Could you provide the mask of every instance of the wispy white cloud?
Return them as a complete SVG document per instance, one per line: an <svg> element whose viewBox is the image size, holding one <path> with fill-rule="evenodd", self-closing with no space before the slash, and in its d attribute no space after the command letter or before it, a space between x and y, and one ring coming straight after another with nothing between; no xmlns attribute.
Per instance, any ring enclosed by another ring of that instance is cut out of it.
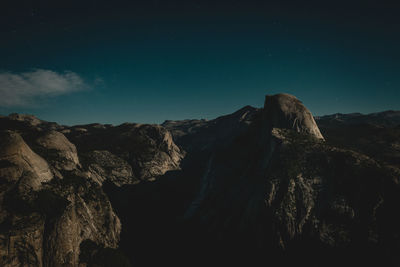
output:
<svg viewBox="0 0 400 267"><path fill-rule="evenodd" d="M37 98L56 96L87 89L89 87L79 75L70 71L66 71L62 73L58 73L54 71L41 69L37 69L32 71L20 73L0 72L0 107L28 106L34 104Z"/></svg>

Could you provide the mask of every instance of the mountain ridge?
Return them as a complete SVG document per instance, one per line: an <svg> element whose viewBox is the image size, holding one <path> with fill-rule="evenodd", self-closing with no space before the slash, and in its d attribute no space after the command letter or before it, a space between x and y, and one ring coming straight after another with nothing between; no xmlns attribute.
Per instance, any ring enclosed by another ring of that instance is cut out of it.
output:
<svg viewBox="0 0 400 267"><path fill-rule="evenodd" d="M400 117L400 110L384 110L382 111L367 113L354 112L350 113L341 113L339 112L330 114L322 115L317 115L313 116L316 121L327 119L337 119L356 118L383 117L387 116L388 118L393 117L397 121L396 117ZM132 122L126 122L119 124L114 125L109 123L95 123L79 124L67 125L59 124L56 122L47 121L39 119L36 115L31 114L17 113L11 113L8 115L1 115L0 113L0 118L5 118L7 117L22 121L31 121L31 123L39 124L42 123L56 124L66 128L77 127L84 127L92 125L102 125L106 127L113 126L113 127ZM172 123L187 122L206 122L215 120L221 117L228 116L233 114L242 110L253 109L260 109L250 105L246 105L241 108L233 113L219 116L213 119L188 119L178 120L168 119L158 124L159 125L167 125Z"/></svg>
<svg viewBox="0 0 400 267"><path fill-rule="evenodd" d="M389 266L397 266L396 252L400 245L397 215L400 192L400 127L396 127L397 113L390 111L365 115L356 114L315 117L296 97L286 94L266 95L263 109L246 106L233 113L209 120L166 121L160 125L125 123L116 126L96 123L72 126L43 121L31 115L12 114L0 117L1 148L0 159L0 266L30 265L35 266L158 266L165 263L178 265L225 265L242 263L251 266L280 263L283 267L295 264L318 266L323 262L328 266L384 263Z"/></svg>

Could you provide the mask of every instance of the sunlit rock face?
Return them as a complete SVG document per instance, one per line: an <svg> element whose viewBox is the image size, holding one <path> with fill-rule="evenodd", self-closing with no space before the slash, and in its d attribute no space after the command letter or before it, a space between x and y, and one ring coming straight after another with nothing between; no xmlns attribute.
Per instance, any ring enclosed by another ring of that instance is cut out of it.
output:
<svg viewBox="0 0 400 267"><path fill-rule="evenodd" d="M194 209L201 208L201 200L207 201L209 195L217 194L219 186L229 193L228 185L234 181L238 182L238 188L232 188L235 192L242 186L247 189L252 188L257 191L261 190L261 184L256 190L258 182L264 182L268 177L256 179L255 177L265 173L270 166L273 160L279 152L281 146L291 133L308 137L317 142L324 139L319 130L310 111L294 96L287 94L279 94L275 95L266 95L264 108L260 110L254 110L246 128L239 134L233 132L232 135L237 134L233 139L225 138L231 141L222 149L218 149L212 153L203 178L203 185L198 196L189 209L186 215L195 214ZM256 193L252 196L248 195L242 197L247 198L256 197ZM248 199L242 201L252 201L254 200ZM241 122L237 119L236 124ZM262 190L258 193L262 194ZM226 201L230 201L228 197Z"/></svg>
<svg viewBox="0 0 400 267"><path fill-rule="evenodd" d="M22 266L26 265L38 266L42 266L44 220L40 214L34 212L30 212L26 204L31 202L37 192L43 188L43 184L53 179L53 175L47 162L42 158L31 150L19 134L13 131L2 131L0 134L0 229L0 266ZM21 252L25 255L20 256Z"/></svg>
<svg viewBox="0 0 400 267"><path fill-rule="evenodd" d="M85 240L91 240L106 247L117 248L121 227L120 221L115 214L107 197L103 192L99 185L93 182L82 172L78 168L79 163L75 147L59 132L50 132L42 136L35 142L34 146L49 162L37 154L29 147L20 134L14 131L1 131L0 136L0 236L0 266L79 266L80 243ZM59 174L60 170L64 174L54 177L53 172Z"/></svg>
<svg viewBox="0 0 400 267"><path fill-rule="evenodd" d="M115 256L118 262L127 260L117 250L119 244L121 229L121 223L102 187L104 181L119 186L155 180L170 170L179 170L181 161L184 155L178 146L173 142L171 134L161 126L128 123L118 126L95 124L69 127L43 121L31 115L12 114L0 118L0 266L85 266L94 262L99 266L98 258L105 257L109 262Z"/></svg>
<svg viewBox="0 0 400 267"><path fill-rule="evenodd" d="M0 176L2 180L13 183L23 183L35 190L40 188L42 183L50 181L53 177L53 175L47 162L41 157L31 150L31 149L17 132L9 131L4 131L0 133L0 161L2 162L0 170Z"/></svg>
<svg viewBox="0 0 400 267"><path fill-rule="evenodd" d="M45 191L38 195L38 200L44 210L46 218L46 226L44 235L43 252L43 258L44 266L78 266L80 259L80 247L82 242L86 240L90 240L105 247L117 249L121 230L121 224L119 219L113 210L111 204L99 185L84 176L74 175L66 176L62 179L47 185ZM55 202L54 206L49 206L44 203L45 200Z"/></svg>
<svg viewBox="0 0 400 267"><path fill-rule="evenodd" d="M79 165L79 161L77 151L75 145L70 142L62 133L52 130L45 133L35 140L35 144L37 145L37 150L41 151L46 158L56 169L69 171L75 169Z"/></svg>
<svg viewBox="0 0 400 267"><path fill-rule="evenodd" d="M76 146L79 154L82 156L84 168L92 172L93 177L96 181L101 182L102 178L97 176L102 173L106 174L103 178L104 181L108 177L118 185L127 184L132 184L142 181L154 180L166 173L168 171L180 169L180 163L184 156L184 154L181 150L173 141L170 132L163 127L158 125L125 123L118 126L86 125L82 125L78 127L72 127L70 132L65 134Z"/></svg>
<svg viewBox="0 0 400 267"><path fill-rule="evenodd" d="M274 95L267 95L265 98L264 109L265 123L271 128L293 129L298 132L312 135L319 139L324 139L310 111L304 106L302 102L292 95L286 94L278 94Z"/></svg>
<svg viewBox="0 0 400 267"><path fill-rule="evenodd" d="M120 221L114 212L108 199L97 184L84 177L72 175L59 179L55 178L50 182L42 185L41 190L34 192L24 191L13 188L7 189L1 203L2 211L0 222L2 226L0 234L0 260L1 266L79 266L80 244L86 240L90 240L105 247L117 248L121 229Z"/></svg>

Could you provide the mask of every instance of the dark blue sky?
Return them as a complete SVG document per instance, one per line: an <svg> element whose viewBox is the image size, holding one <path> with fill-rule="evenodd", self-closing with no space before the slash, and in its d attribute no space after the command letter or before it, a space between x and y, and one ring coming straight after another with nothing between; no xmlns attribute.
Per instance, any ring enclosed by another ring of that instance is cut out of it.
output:
<svg viewBox="0 0 400 267"><path fill-rule="evenodd" d="M284 92L294 94L305 103L315 115L356 112L366 113L391 109L400 109L400 31L399 6L379 1L318 1L216 1L141 1L87 1L83 4L76 1L6 1L0 4L1 26L0 59L0 99L0 115L15 112L33 114L43 119L66 124L97 122L118 124L126 121L137 122L159 123L167 119L212 118L235 111L245 105L262 106L265 94ZM21 102L4 101L4 97L9 97L22 86L34 91L39 83L28 85L37 78L28 79L26 73L35 73L36 70L44 70L61 75L66 71L72 72L85 82L85 87L79 90L62 89L56 94L40 92ZM26 79L23 83L17 82L15 77Z"/></svg>

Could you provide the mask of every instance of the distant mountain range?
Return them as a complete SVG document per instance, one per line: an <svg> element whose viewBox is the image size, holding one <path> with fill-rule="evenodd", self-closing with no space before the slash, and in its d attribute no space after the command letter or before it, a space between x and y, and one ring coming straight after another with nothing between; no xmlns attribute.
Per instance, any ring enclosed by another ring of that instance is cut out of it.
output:
<svg viewBox="0 0 400 267"><path fill-rule="evenodd" d="M400 226L400 110L368 114L338 114L316 117L294 96L286 94L266 95L264 108L247 106L233 113L210 120L166 121L160 125L125 123L117 126L98 124L67 126L41 120L31 115L15 114L0 117L0 266L237 266L399 266Z"/></svg>
<svg viewBox="0 0 400 267"><path fill-rule="evenodd" d="M387 110L388 111L366 114L356 113L344 114L338 113L330 115L322 116L315 117L316 120L319 126L327 127L330 126L344 124L368 124L377 126L388 127L395 127L400 125L400 111Z"/></svg>

